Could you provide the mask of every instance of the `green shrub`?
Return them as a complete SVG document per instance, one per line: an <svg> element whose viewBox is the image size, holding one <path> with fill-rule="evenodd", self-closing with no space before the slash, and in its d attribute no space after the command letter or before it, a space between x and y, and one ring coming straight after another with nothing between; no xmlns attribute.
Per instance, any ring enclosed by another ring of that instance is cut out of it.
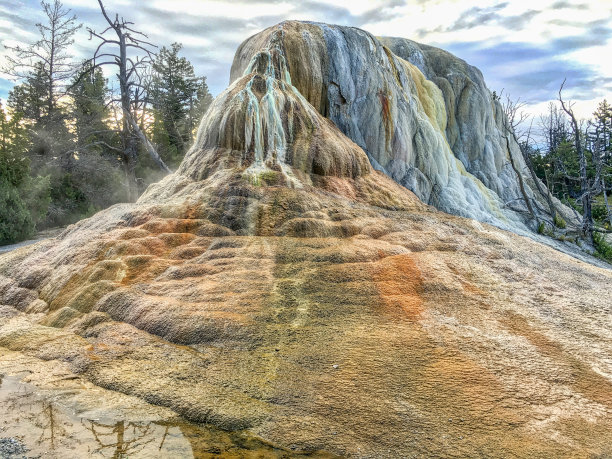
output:
<svg viewBox="0 0 612 459"><path fill-rule="evenodd" d="M607 242L604 236L600 233L594 231L593 236L594 245L596 250L595 256L612 263L612 245Z"/></svg>
<svg viewBox="0 0 612 459"><path fill-rule="evenodd" d="M20 196L19 190L3 177L0 177L0 245L16 242L23 240L31 236L34 232L35 225L27 206Z"/></svg>
<svg viewBox="0 0 612 459"><path fill-rule="evenodd" d="M554 218L554 222L555 226L561 229L565 229L566 227L566 223L564 219L556 213L555 212Z"/></svg>
<svg viewBox="0 0 612 459"><path fill-rule="evenodd" d="M538 234L544 234L545 228L545 224L544 222L540 222L537 230Z"/></svg>
<svg viewBox="0 0 612 459"><path fill-rule="evenodd" d="M34 234L36 222L46 213L46 205L49 201L44 199L44 194L48 192L48 181L42 180L38 186L29 176L30 162L28 158L21 156L11 149L3 148L0 151L0 244L7 244L16 242L26 239Z"/></svg>
<svg viewBox="0 0 612 459"><path fill-rule="evenodd" d="M593 219L599 222L604 222L607 220L608 216L606 207L603 205L595 205L595 203L594 203L592 211Z"/></svg>
<svg viewBox="0 0 612 459"><path fill-rule="evenodd" d="M60 175L51 176L50 187L50 196L51 200L44 224L45 227L53 227L71 224L88 215L90 204L86 197L73 177L71 173L65 173Z"/></svg>

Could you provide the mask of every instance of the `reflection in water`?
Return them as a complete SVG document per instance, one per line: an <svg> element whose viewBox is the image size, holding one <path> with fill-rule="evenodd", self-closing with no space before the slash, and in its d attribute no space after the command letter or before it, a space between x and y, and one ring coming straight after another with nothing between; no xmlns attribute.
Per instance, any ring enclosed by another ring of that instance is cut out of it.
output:
<svg viewBox="0 0 612 459"><path fill-rule="evenodd" d="M190 442L182 435L180 422L140 422L111 419L90 419L82 418L57 402L41 397L33 386L19 382L21 378L13 377L0 378L0 438L17 438L29 449L28 455L39 455L43 457L71 458L88 457L118 458L137 457L199 457L198 453L192 450Z"/></svg>
<svg viewBox="0 0 612 459"><path fill-rule="evenodd" d="M128 458L206 458L219 456L241 458L280 458L305 456L277 449L243 433L229 433L207 426L198 425L186 422L168 421L140 422L131 420L103 419L89 419L80 417L59 403L42 397L32 385L21 383L19 377L4 377L0 376L0 438L16 438L28 448L27 456L38 456L48 458L71 458L94 457L119 459ZM309 456L331 457L325 454L317 453Z"/></svg>
<svg viewBox="0 0 612 459"><path fill-rule="evenodd" d="M51 444L51 448L54 448L56 436L62 436L66 434L66 430L62 424L56 421L57 416L55 413L56 409L50 402L44 401L41 404L42 410L39 418L42 420L42 432L38 442L43 444L46 440Z"/></svg>
<svg viewBox="0 0 612 459"><path fill-rule="evenodd" d="M127 457L141 452L147 445L155 440L155 436L151 435L152 423L143 424L131 422L119 421L114 424L106 424L92 421L81 420L82 425L91 432L94 439L98 443L99 447L95 452L107 452L106 456L117 458ZM160 445L158 449L161 450L165 439L167 435L168 427L165 432Z"/></svg>

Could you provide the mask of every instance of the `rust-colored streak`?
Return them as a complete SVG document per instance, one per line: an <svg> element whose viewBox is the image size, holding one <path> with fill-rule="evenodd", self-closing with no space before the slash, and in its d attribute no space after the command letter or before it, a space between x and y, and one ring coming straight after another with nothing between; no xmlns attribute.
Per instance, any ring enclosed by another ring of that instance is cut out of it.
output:
<svg viewBox="0 0 612 459"><path fill-rule="evenodd" d="M378 92L378 96L381 104L381 110L385 131L385 137L387 148L389 148L392 139L393 129L393 121L391 115L391 103L388 97L387 93L382 90Z"/></svg>
<svg viewBox="0 0 612 459"><path fill-rule="evenodd" d="M413 259L408 255L396 255L384 258L376 264L376 269L373 276L374 283L377 290L387 311L390 312L402 311L409 319L418 319L423 309L422 293L423 289L422 285L423 283L421 274Z"/></svg>
<svg viewBox="0 0 612 459"><path fill-rule="evenodd" d="M386 124L390 119L391 115L390 112L390 108L389 101L387 95L383 91L379 91L378 95L381 103L381 107L383 119Z"/></svg>

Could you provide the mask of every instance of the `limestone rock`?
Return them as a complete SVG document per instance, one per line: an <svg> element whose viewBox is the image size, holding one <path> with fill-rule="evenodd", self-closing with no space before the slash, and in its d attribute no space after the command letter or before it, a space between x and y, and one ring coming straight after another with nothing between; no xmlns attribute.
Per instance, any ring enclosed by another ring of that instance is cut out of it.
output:
<svg viewBox="0 0 612 459"><path fill-rule="evenodd" d="M399 38L375 37L360 29L323 24L288 21L272 27L246 40L237 51L232 68L231 81L241 78L261 50L273 47L283 56L293 85L320 113L333 121L343 133L363 149L375 167L415 193L421 200L447 212L471 218L522 233L529 227L535 231L539 219L551 219L545 199L531 178L515 139L504 130L505 117L501 107L486 87L480 71L445 51ZM568 209L556 202L558 212L570 221L574 218ZM521 190L520 181L535 214L531 214Z"/></svg>

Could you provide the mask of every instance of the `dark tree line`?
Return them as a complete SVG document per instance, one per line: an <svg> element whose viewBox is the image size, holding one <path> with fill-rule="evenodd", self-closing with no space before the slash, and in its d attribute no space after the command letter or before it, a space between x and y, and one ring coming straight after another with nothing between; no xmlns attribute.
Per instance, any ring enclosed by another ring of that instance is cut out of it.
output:
<svg viewBox="0 0 612 459"><path fill-rule="evenodd" d="M106 29L98 31L88 27L92 48L91 58L76 63L71 56L75 35L81 27L75 15L58 0L41 1L45 22L37 25L39 39L28 46L7 47L11 54L3 71L13 76L17 82L0 111L0 244L27 238L37 230L71 223L117 202L134 201L149 183L157 180L177 166L193 140L197 124L212 101L204 76L196 76L192 64L181 54L181 45L177 43L159 49L131 22L106 10L103 3L99 0L100 12L108 25ZM104 69L114 70L112 78L105 78Z"/></svg>
<svg viewBox="0 0 612 459"><path fill-rule="evenodd" d="M574 111L573 104L562 97L565 81L560 87L557 103L550 102L546 115L540 116L536 133L533 132L533 120L520 113L521 103L508 97L504 105L509 124L507 130L516 136L530 171L540 179L546 187L543 194L547 196L553 221L540 224L540 231L552 236L564 238L571 233L576 234L575 241L585 241L594 247L598 255L612 262L612 248L606 240L606 235L612 232L612 210L610 203L612 188L612 107L605 99L600 103L590 119L580 121ZM550 196L554 196L571 208L580 224L575 228L567 228L567 223L558 215ZM521 123L530 125L528 129L518 128Z"/></svg>

